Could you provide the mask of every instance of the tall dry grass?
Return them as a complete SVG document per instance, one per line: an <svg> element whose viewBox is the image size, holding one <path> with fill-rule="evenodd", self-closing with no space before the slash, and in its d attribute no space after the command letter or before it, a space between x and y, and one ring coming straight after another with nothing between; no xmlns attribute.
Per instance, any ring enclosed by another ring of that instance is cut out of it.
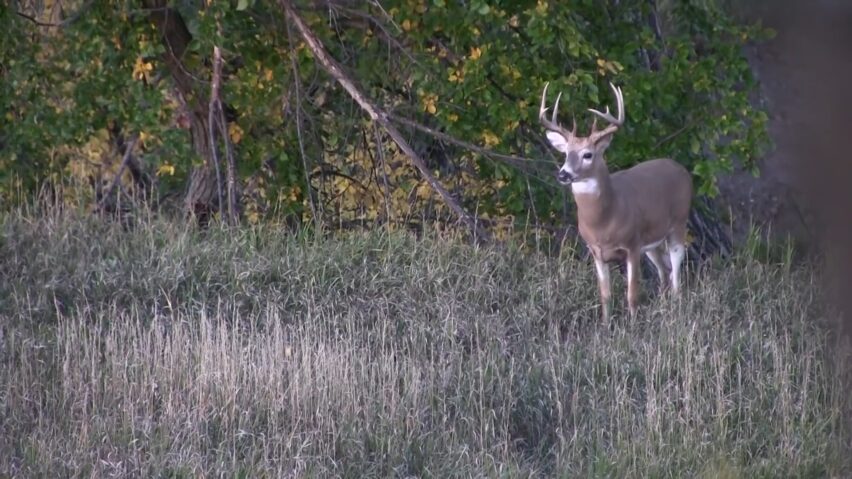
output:
<svg viewBox="0 0 852 479"><path fill-rule="evenodd" d="M833 347L811 267L761 261L747 252L729 262L690 273L683 300L649 297L636 321L626 319L621 308L611 323L599 322L592 266L571 257L554 258L508 246L476 248L430 234L418 239L404 234L367 233L320 241L269 227L200 234L169 223L149 221L126 233L90 220L9 214L0 219L0 451L0 476L269 477L455 477L460 476L557 477L837 477L849 463L842 412L849 402L840 385L847 378L831 359L842 351Z"/></svg>

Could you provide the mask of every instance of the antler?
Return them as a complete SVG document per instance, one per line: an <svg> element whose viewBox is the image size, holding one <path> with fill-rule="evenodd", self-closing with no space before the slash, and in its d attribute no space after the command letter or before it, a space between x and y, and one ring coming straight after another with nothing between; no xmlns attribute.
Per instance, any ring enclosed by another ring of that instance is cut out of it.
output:
<svg viewBox="0 0 852 479"><path fill-rule="evenodd" d="M540 105L539 119L543 126L549 130L558 132L563 135L566 139L574 137L576 130L576 118L573 123L573 129L570 131L558 124L557 119L558 106L561 95L561 91L557 97L554 107L552 117L549 121L545 115L546 110L545 103L547 89L549 85L549 82L545 84Z"/></svg>
<svg viewBox="0 0 852 479"><path fill-rule="evenodd" d="M618 114L618 118L613 117L607 105L605 113L592 109L587 109L589 111L611 124L603 130L599 131L596 130L596 117L594 124L593 122L591 137L596 139L611 133L615 131L624 124L625 117L624 112L624 106L623 95L620 87L616 87L611 82L610 85L616 97Z"/></svg>

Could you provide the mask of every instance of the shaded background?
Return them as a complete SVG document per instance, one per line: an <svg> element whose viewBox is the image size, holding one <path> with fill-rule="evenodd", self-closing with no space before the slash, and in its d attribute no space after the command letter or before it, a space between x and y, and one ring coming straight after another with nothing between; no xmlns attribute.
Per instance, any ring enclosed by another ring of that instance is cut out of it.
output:
<svg viewBox="0 0 852 479"><path fill-rule="evenodd" d="M852 0L753 0L737 5L739 14L749 20L760 20L778 33L774 39L750 48L748 56L762 85L762 97L756 101L765 102L770 114L770 131L776 148L762 160L762 175L757 181L743 171L730 175L721 182L722 193L734 214L741 218L751 217L770 228L774 236L790 235L810 252L823 251L831 299L843 314L843 331L852 334L852 184ZM735 235L743 235L745 231L735 231Z"/></svg>
<svg viewBox="0 0 852 479"><path fill-rule="evenodd" d="M761 179L746 179L746 173L737 173L724 180L722 190L733 211L769 220L776 235L791 235L810 252L819 251L824 262L826 288L830 300L838 310L841 345L852 339L852 0L751 0L740 5L740 14L751 20L759 20L778 32L774 39L751 49L748 56L762 84L763 101L767 102L770 115L770 132L776 148L763 159ZM846 359L840 359L838 367L847 369ZM847 425L852 428L852 414L847 414ZM848 358L841 352L835 358Z"/></svg>

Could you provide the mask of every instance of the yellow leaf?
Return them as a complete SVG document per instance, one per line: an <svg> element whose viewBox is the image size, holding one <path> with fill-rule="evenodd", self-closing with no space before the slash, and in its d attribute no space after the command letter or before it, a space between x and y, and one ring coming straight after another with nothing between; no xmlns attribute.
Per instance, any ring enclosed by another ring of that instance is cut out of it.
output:
<svg viewBox="0 0 852 479"><path fill-rule="evenodd" d="M250 210L252 211L249 211L247 216L250 223L251 224L258 224L260 219L260 215L258 211L254 210Z"/></svg>
<svg viewBox="0 0 852 479"><path fill-rule="evenodd" d="M500 138L498 137L492 132L486 129L482 134L483 142L484 140L485 145L489 147L497 145L500 143Z"/></svg>
<svg viewBox="0 0 852 479"><path fill-rule="evenodd" d="M481 57L481 49L478 47L472 47L470 51L469 57L471 60L475 60Z"/></svg>
<svg viewBox="0 0 852 479"><path fill-rule="evenodd" d="M264 70L264 79L267 81L272 81L273 77L273 72L272 70L267 68L267 69Z"/></svg>
<svg viewBox="0 0 852 479"><path fill-rule="evenodd" d="M451 113L447 115L447 117L448 121L453 122L454 122L458 121L459 117L458 115L454 113Z"/></svg>
<svg viewBox="0 0 852 479"><path fill-rule="evenodd" d="M518 128L519 124L519 120L514 120L507 123L504 129L504 132L509 132L513 131Z"/></svg>
<svg viewBox="0 0 852 479"><path fill-rule="evenodd" d="M418 185L416 192L416 198L423 200L431 198L432 191L431 187L427 183L423 182Z"/></svg>
<svg viewBox="0 0 852 479"><path fill-rule="evenodd" d="M160 165L156 172L156 175L159 176L167 175L172 176L175 174L175 167L167 163L163 163L165 164Z"/></svg>
<svg viewBox="0 0 852 479"><path fill-rule="evenodd" d="M405 19L402 23L402 27L405 32L409 31L413 28L413 24L412 23L409 19Z"/></svg>
<svg viewBox="0 0 852 479"><path fill-rule="evenodd" d="M288 196L288 200L292 202L296 202L298 199L299 195L301 191L299 186L297 185L296 185L292 187Z"/></svg>
<svg viewBox="0 0 852 479"><path fill-rule="evenodd" d="M426 111L431 114L435 114L437 111L436 103L437 101L437 95L433 94L427 94L421 99L424 111Z"/></svg>
<svg viewBox="0 0 852 479"><path fill-rule="evenodd" d="M136 61L133 68L132 77L136 80L148 80L148 75L153 69L153 65L149 62L145 62L141 57L137 57Z"/></svg>
<svg viewBox="0 0 852 479"><path fill-rule="evenodd" d="M234 144L238 144L240 142L243 135L243 131L238 124L234 123L230 124L228 129L229 133L229 137Z"/></svg>

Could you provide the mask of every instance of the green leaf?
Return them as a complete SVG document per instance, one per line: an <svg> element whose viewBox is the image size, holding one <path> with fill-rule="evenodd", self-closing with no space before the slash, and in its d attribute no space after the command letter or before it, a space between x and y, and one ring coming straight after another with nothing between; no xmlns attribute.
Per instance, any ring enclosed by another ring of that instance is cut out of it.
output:
<svg viewBox="0 0 852 479"><path fill-rule="evenodd" d="M547 143L528 141L544 82L551 82L549 102L561 91L560 120L570 123L573 113L584 130L591 120L584 108L615 107L607 82L613 81L625 91L629 126L611 146L606 160L621 169L658 153L672 156L696 173L696 189L714 191L714 177L728 168L732 157L754 166L768 142L766 115L747 102L757 85L740 46L767 33L761 28L741 26L706 2L672 2L667 9L666 53L653 71L636 52L661 48L650 30L637 31L636 18L644 18L647 2L620 2L618 7L600 8L600 2L501 2L492 9L488 0L466 2L387 0L381 7L390 14L371 26L328 23L321 13L305 11L305 19L323 44L374 100L399 114L470 142L480 142L486 129L500 139L493 150L540 160L548 156ZM166 157L179 173L168 179L178 185L194 163L201 163L188 129L174 127L180 111L174 104L170 67L159 59L166 47L144 16L127 16L118 2L94 2L88 13L54 39L0 9L0 25L8 32L0 44L0 58L9 59L1 75L0 94L10 118L0 117L3 145L2 174L24 176L28 190L48 175L68 171L69 158L52 159L58 146L79 147L102 125L117 124L124 130L145 131L153 140L146 148L153 162ZM199 80L186 99L189 104L208 101L212 44L240 52L240 60L222 86L223 99L238 116L244 135L235 148L243 180L274 158L279 171L266 187L284 191L305 181L303 157L309 158L309 169L322 165L353 176L377 197L384 197L375 134L346 93L332 87L308 48L273 29L276 22L257 22L258 18L278 19L281 14L274 1L230 0L201 9L198 2L176 2L192 37L182 57L182 73ZM551 182L529 182L526 173L482 160L475 174L481 179L501 178L506 184L496 198L485 188L463 188L466 203L484 205L492 211L531 208L543 219L564 207ZM469 170L472 153L448 154L430 138L410 130L410 139L448 176ZM398 177L388 179L391 190L418 179L416 172L399 175L403 164L391 141L384 141L385 161ZM299 122L289 55L295 54L302 84ZM616 78L598 75L597 58L623 65ZM144 82L132 77L138 59L153 66L153 74ZM437 117L424 112L422 92L436 96ZM398 35L402 42L389 54L380 30ZM256 15L226 15L235 6L237 11L255 10ZM476 60L469 59L473 47L488 52ZM702 38L704 53L696 54L694 38ZM688 125L689 131L656 143ZM408 30L396 30L407 19ZM317 195L331 202L335 195Z"/></svg>
<svg viewBox="0 0 852 479"><path fill-rule="evenodd" d="M701 146L700 143L697 138L693 137L690 141L690 152L696 155L699 154Z"/></svg>

